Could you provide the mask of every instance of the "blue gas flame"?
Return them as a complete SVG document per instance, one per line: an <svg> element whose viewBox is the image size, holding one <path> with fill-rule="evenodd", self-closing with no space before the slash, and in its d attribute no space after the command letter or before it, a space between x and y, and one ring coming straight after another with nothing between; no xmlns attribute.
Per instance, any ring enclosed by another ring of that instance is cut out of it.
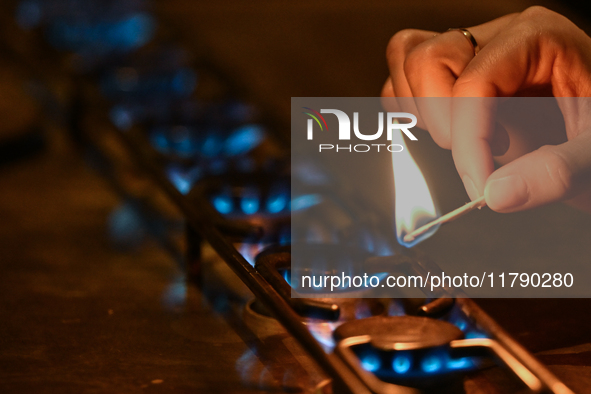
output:
<svg viewBox="0 0 591 394"><path fill-rule="evenodd" d="M410 355L411 354L398 354L394 356L392 363L392 367L394 371L400 374L404 374L409 371L412 365L412 359Z"/></svg>
<svg viewBox="0 0 591 394"><path fill-rule="evenodd" d="M369 354L364 356L361 358L361 364L364 369L370 372L374 372L380 369L381 365L381 361L379 357L377 355L373 354Z"/></svg>
<svg viewBox="0 0 591 394"><path fill-rule="evenodd" d="M215 197L214 197L212 202L215 208L219 213L224 214L230 214L234 209L234 205L231 197L227 195L219 195Z"/></svg>

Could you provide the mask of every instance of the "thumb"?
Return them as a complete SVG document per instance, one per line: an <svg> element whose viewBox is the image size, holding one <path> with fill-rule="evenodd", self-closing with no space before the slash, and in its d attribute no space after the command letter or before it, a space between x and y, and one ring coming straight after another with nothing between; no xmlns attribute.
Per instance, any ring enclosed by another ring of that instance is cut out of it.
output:
<svg viewBox="0 0 591 394"><path fill-rule="evenodd" d="M580 135L569 141L555 146L544 146L513 161L500 168L490 175L486 182L484 193L487 204L493 211L504 212L513 212L532 208L573 197L591 187L591 132Z"/></svg>

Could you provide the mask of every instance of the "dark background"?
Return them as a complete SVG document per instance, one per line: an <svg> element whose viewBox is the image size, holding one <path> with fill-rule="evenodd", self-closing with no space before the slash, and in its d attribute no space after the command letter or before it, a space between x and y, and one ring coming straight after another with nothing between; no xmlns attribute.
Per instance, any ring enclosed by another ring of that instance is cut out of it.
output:
<svg viewBox="0 0 591 394"><path fill-rule="evenodd" d="M46 138L45 150L35 156L2 164L0 175L0 392L255 392L243 386L234 364L247 347L196 289L189 286L186 304L182 310L167 307L161 297L183 277L173 258L153 240L130 252L114 249L106 234L108 214L119 204L117 196L105 181L88 167L67 137L47 124L52 114L42 110L27 94L28 72L18 66L9 51L0 53L0 134L4 148L2 157L12 157L12 140L40 127ZM203 51L244 86L247 91L287 123L291 96L377 96L387 75L384 50L390 37L403 27L443 31L450 27L475 25L534 4L527 1L265 1L170 1L154 2L154 8L168 25L174 27L187 46ZM578 392L590 392L591 372L590 304L588 300L479 300L480 304L533 353L544 352L539 358ZM581 214L559 206L506 219L487 212L450 226L422 246L436 260L500 253L499 258L527 252L511 231L541 233L547 246L554 231L590 231L588 218L581 218L574 230L562 213L578 218ZM466 198L448 153L433 148L428 159L439 167L433 178L443 212L458 206ZM9 26L11 7L3 7L2 41L13 46L25 45ZM561 12L585 29L586 21L583 11L558 3L542 3ZM565 245L565 253L583 254L590 246ZM529 251L539 250L540 243L531 242ZM515 231L515 223L526 223Z"/></svg>

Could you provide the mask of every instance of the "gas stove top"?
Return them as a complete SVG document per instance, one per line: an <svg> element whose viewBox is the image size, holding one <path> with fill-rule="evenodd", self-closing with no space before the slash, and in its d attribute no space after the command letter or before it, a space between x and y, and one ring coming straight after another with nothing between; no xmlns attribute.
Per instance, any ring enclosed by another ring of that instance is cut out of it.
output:
<svg viewBox="0 0 591 394"><path fill-rule="evenodd" d="M154 34L156 19L143 2L126 2L126 7L111 7L104 15L94 8L67 8L67 2L56 0L47 3L19 2L19 15L31 28L39 26L38 51L53 60L59 52L64 64L54 64L55 73L70 80L73 86L66 120L72 136L94 154L95 162L121 193L131 199L141 223L167 240L178 241L179 225L184 229L185 273L250 347L235 363L245 385L263 390L318 393L497 393L526 392L567 394L573 392L471 300L446 294L426 294L413 298L359 298L364 289L344 289L337 294L307 294L292 281L290 214L317 205L320 191L290 198L290 163L284 122L273 117L203 53L190 52L175 42L170 32ZM419 250L398 247L390 253L373 254L364 249L338 250L343 258L361 259L378 272L386 265L420 277L438 268L435 262ZM143 186L138 187L138 170L146 174L149 182L168 197L168 202L159 201ZM79 23L80 14L99 12L92 22ZM38 7L44 17L31 23L32 8ZM114 227L127 218L124 211L115 221ZM330 244L314 244L310 248L332 248ZM292 286L302 297L292 299Z"/></svg>

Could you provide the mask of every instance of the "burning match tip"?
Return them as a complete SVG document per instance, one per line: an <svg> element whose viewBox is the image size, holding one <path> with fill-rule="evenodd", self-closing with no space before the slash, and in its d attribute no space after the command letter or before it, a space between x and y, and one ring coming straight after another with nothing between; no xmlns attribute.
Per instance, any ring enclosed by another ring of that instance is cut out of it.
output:
<svg viewBox="0 0 591 394"><path fill-rule="evenodd" d="M413 242L415 239L414 235L408 234L404 236L403 241L407 243Z"/></svg>
<svg viewBox="0 0 591 394"><path fill-rule="evenodd" d="M403 242L408 243L413 242L418 236L424 234L432 228L439 224L443 224L451 221L459 217L476 208L480 209L486 205L485 197L483 196L443 216L419 228L412 232L407 234L403 238Z"/></svg>

